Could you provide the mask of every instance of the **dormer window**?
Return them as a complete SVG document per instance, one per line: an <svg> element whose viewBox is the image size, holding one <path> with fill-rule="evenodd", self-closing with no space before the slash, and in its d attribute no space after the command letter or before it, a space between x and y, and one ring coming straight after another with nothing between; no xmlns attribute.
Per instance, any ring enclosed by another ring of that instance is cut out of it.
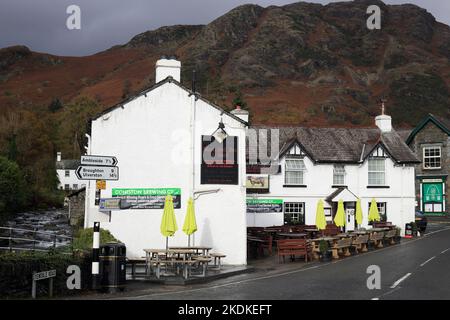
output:
<svg viewBox="0 0 450 320"><path fill-rule="evenodd" d="M285 166L285 184L288 185L303 185L304 183L304 173L306 170L305 164L303 159L286 159Z"/></svg>
<svg viewBox="0 0 450 320"><path fill-rule="evenodd" d="M346 172L345 171L345 167L342 165L334 165L333 174L333 185L345 185L345 176Z"/></svg>
<svg viewBox="0 0 450 320"><path fill-rule="evenodd" d="M424 169L441 169L441 147L439 146L429 146L423 148L423 163Z"/></svg>

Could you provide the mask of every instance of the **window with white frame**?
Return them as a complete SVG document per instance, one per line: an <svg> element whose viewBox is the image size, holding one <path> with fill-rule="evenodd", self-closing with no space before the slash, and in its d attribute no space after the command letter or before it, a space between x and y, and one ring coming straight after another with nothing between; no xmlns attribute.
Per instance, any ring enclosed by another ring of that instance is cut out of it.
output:
<svg viewBox="0 0 450 320"><path fill-rule="evenodd" d="M70 177L70 171L69 170L65 170L65 177Z"/></svg>
<svg viewBox="0 0 450 320"><path fill-rule="evenodd" d="M78 184L73 184L73 188L74 190L78 190Z"/></svg>
<svg viewBox="0 0 450 320"><path fill-rule="evenodd" d="M345 185L345 174L346 176L345 167L342 165L334 165L333 172L333 185Z"/></svg>
<svg viewBox="0 0 450 320"><path fill-rule="evenodd" d="M385 158L370 158L368 161L368 181L369 185L374 186L381 186L385 185L385 177L386 173L385 164L386 161Z"/></svg>
<svg viewBox="0 0 450 320"><path fill-rule="evenodd" d="M305 208L305 203L299 202L285 202L284 205L284 223L287 224L291 223L300 224L304 224Z"/></svg>
<svg viewBox="0 0 450 320"><path fill-rule="evenodd" d="M441 147L439 146L429 146L423 148L423 163L424 169L440 169L441 167Z"/></svg>
<svg viewBox="0 0 450 320"><path fill-rule="evenodd" d="M70 190L70 185L69 184L65 184L64 187L65 190Z"/></svg>
<svg viewBox="0 0 450 320"><path fill-rule="evenodd" d="M385 222L387 221L387 203L385 202L377 202L377 206L380 217L380 221ZM371 203L370 201L368 204L368 212L370 211L370 207Z"/></svg>
<svg viewBox="0 0 450 320"><path fill-rule="evenodd" d="M304 173L306 170L303 159L286 159L285 166L285 184L288 185L303 185L304 183Z"/></svg>

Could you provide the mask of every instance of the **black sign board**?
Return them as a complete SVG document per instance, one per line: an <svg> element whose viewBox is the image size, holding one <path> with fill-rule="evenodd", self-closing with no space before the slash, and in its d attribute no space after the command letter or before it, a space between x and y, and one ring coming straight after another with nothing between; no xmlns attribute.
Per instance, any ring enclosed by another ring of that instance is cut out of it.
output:
<svg viewBox="0 0 450 320"><path fill-rule="evenodd" d="M218 143L212 136L202 136L202 152L201 175L201 184L211 184L234 185L238 185L238 173L239 169L238 160L238 154L237 150L238 146L238 137L232 136L227 137L222 143Z"/></svg>
<svg viewBox="0 0 450 320"><path fill-rule="evenodd" d="M411 224L409 223L408 222L405 226L405 238L412 238L413 236L413 229Z"/></svg>

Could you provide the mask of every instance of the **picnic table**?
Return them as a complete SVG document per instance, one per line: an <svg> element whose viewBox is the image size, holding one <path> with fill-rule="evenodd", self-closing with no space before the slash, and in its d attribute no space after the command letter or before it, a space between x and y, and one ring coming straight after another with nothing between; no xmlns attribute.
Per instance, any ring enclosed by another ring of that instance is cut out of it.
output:
<svg viewBox="0 0 450 320"><path fill-rule="evenodd" d="M313 255L314 259L319 259L319 253L320 251L319 244L321 241L325 241L329 243L330 247L333 246L334 242L340 239L339 237L335 237L325 236L326 237L321 237L313 239L309 239L308 241L313 244L312 245L313 251Z"/></svg>
<svg viewBox="0 0 450 320"><path fill-rule="evenodd" d="M171 248L167 249L144 249L146 256L147 271L147 275L150 275L153 270L155 271L155 275L159 280L161 273L161 265L167 266L168 264L176 267L176 273L180 272L179 271L179 267L181 266L183 270L183 277L186 279L188 276L188 267L196 262L192 259L198 252L194 249L183 249Z"/></svg>
<svg viewBox="0 0 450 320"><path fill-rule="evenodd" d="M307 234L305 233L278 233L277 235L280 237L295 239L302 238L306 238L307 236Z"/></svg>
<svg viewBox="0 0 450 320"><path fill-rule="evenodd" d="M207 256L208 255L210 250L212 250L212 248L207 246L181 246L177 247L169 247L170 250L193 250L197 253L195 254L200 254L200 250L201 251L203 256Z"/></svg>

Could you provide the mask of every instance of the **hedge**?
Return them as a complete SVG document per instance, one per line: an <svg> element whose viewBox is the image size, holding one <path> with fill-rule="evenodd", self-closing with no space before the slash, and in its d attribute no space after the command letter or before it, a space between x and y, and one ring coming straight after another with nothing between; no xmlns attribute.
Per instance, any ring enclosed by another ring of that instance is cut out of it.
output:
<svg viewBox="0 0 450 320"><path fill-rule="evenodd" d="M54 296L61 295L66 295L79 294L81 290L68 290L66 283L69 274L65 274L69 265L76 265L80 267L81 271L81 289L85 290L89 288L91 281L91 256L84 254L77 254L71 255L58 252L28 252L8 253L0 253L0 298L6 299L11 298L31 298L32 273L56 269L56 276L54 279L53 292ZM43 298L48 297L48 280L41 280L37 282L37 298Z"/></svg>

